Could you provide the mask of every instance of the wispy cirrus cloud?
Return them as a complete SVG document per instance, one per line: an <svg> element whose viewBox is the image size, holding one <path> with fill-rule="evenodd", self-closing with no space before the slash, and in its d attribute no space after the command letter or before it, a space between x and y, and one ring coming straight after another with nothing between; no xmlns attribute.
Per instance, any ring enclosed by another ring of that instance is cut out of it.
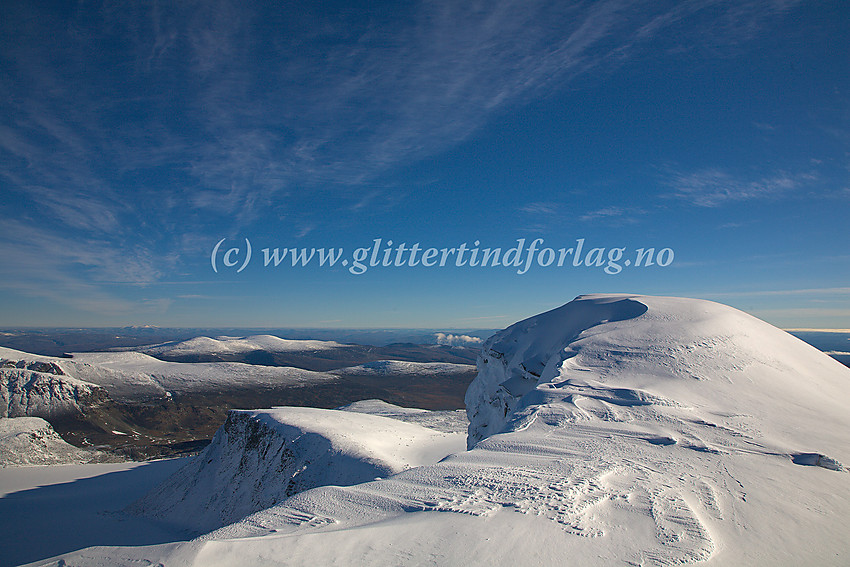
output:
<svg viewBox="0 0 850 567"><path fill-rule="evenodd" d="M708 168L689 173L673 172L666 176L665 183L672 191L667 196L680 199L701 207L715 207L732 202L763 199L773 199L788 195L805 187L817 178L812 173L797 173L779 172L756 178L748 178L730 173L725 170L717 168Z"/></svg>
<svg viewBox="0 0 850 567"><path fill-rule="evenodd" d="M639 208L615 206L610 206L590 211L584 214L579 217L580 220L586 222L594 222L603 221L612 222L618 224L632 224L638 222L637 217L646 214L645 210Z"/></svg>
<svg viewBox="0 0 850 567"><path fill-rule="evenodd" d="M498 0L483 4L447 0L396 5L389 11L304 5L297 10L232 1L157 3L109 1L79 4L61 13L25 1L10 6L0 25L0 100L0 181L9 195L0 212L19 221L0 233L0 251L13 261L4 268L3 282L29 282L20 292L38 294L50 287L77 285L76 294L104 300L103 282L140 283L170 276L179 259L155 253L157 247L202 249L211 230L234 231L269 213L290 221L294 236L319 228L312 214L318 189L326 206L357 215L393 188L378 188L372 182L391 170L439 153L464 140L502 112L569 86L577 75L627 64L654 40L693 49L693 37L667 33L687 23L713 43L735 43L755 33L763 19L788 7L788 3L752 0L734 5L714 0L680 3L626 1L572 2ZM707 203L720 202L722 191L694 178L681 180L679 191ZM597 210L596 218L614 218Z"/></svg>

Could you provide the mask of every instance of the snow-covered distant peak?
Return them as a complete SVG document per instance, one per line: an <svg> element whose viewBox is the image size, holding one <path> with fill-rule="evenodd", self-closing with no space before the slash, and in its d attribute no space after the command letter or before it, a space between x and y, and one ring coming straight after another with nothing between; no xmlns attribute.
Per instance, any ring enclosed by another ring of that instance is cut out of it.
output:
<svg viewBox="0 0 850 567"><path fill-rule="evenodd" d="M335 370L330 372L339 375L364 375L387 376L417 376L441 374L451 374L471 372L475 370L474 366L465 364L445 363L429 363L387 360L380 360Z"/></svg>
<svg viewBox="0 0 850 567"><path fill-rule="evenodd" d="M297 352L313 352L344 348L351 346L332 341L283 339L272 335L255 335L242 337L220 336L215 338L207 337L199 337L176 343L168 343L141 348L143 352L155 355L162 355L173 356L238 354L256 351L296 353Z"/></svg>

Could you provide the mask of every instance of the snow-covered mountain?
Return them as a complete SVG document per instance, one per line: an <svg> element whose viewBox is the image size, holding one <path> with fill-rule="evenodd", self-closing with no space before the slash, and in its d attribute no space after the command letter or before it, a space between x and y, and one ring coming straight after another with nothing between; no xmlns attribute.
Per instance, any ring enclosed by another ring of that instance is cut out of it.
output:
<svg viewBox="0 0 850 567"><path fill-rule="evenodd" d="M143 353L129 351L119 352L72 353L70 358L46 357L0 347L0 375L19 376L22 370L60 376L62 381L78 386L105 390L113 400L124 402L132 402L168 396L173 393L183 394L198 393L228 389L266 387L295 387L334 381L338 378L332 374L287 367L274 367L228 362L200 363L179 363L163 361Z"/></svg>
<svg viewBox="0 0 850 567"><path fill-rule="evenodd" d="M48 422L38 417L17 417L15 418L0 418L0 467L9 467L43 465L74 464L96 462L103 462L110 459L101 452L77 448L67 443L56 433Z"/></svg>
<svg viewBox="0 0 850 567"><path fill-rule="evenodd" d="M352 346L332 341L283 339L272 335L254 335L243 337L236 337L222 336L214 338L208 337L198 337L185 341L166 343L144 347L139 350L154 356L181 357L195 355L226 355L246 353L254 351L278 352L283 353L300 352L313 352L347 348Z"/></svg>
<svg viewBox="0 0 850 567"><path fill-rule="evenodd" d="M371 414L308 408L286 407L266 410L247 411L233 410L208 447L181 470L131 508L132 513L148 516L200 533L228 524L252 513L272 506L292 495L314 487L330 485L347 486L390 475L414 467L435 462L452 452L463 450L465 441L464 433L443 433L417 425Z"/></svg>
<svg viewBox="0 0 850 567"><path fill-rule="evenodd" d="M132 350L144 353L160 359L175 362L241 362L257 365L294 367L315 371L329 371L384 360L399 361L468 364L474 360L477 351L465 347L430 344L395 343L382 346L340 343L335 341L283 339L272 335L254 335L243 337L221 336L213 338L204 336L178 342L171 342L122 350Z"/></svg>
<svg viewBox="0 0 850 567"><path fill-rule="evenodd" d="M106 388L114 399L122 401L132 401L149 397L160 397L172 394L185 394L241 388L272 387L296 387L337 380L335 375L287 367L273 367L231 362L199 363L182 363L162 361L146 354L135 352L106 352L102 353L73 353L73 358L57 360L57 364L81 379L101 385Z"/></svg>
<svg viewBox="0 0 850 567"><path fill-rule="evenodd" d="M16 359L0 358L0 417L34 417L51 418L84 413L86 406L95 405L107 399L106 390L97 385L69 376L54 362L21 358ZM27 355L6 349L8 352L0 354Z"/></svg>
<svg viewBox="0 0 850 567"><path fill-rule="evenodd" d="M439 374L466 374L475 368L470 365L449 363L429 363L387 360L381 360L330 371L335 375L376 376L390 376L402 378L416 376L429 376Z"/></svg>
<svg viewBox="0 0 850 567"><path fill-rule="evenodd" d="M712 565L846 565L850 552L845 526L850 514L850 478L842 463L850 462L850 369L782 331L734 309L707 301L620 295L592 295L512 326L486 341L479 362L479 375L466 393L470 449L437 462L352 486L324 486L302 492L194 541L141 548L99 547L53 559L44 564L105 565L165 564L170 565L320 564L419 565L677 565L707 562ZM276 437L267 433L256 437L258 445Z"/></svg>

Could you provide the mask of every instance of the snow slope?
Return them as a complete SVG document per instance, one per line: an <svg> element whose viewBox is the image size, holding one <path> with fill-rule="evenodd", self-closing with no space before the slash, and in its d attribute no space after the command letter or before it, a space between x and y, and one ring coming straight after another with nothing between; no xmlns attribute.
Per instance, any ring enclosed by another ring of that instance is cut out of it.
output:
<svg viewBox="0 0 850 567"><path fill-rule="evenodd" d="M340 410L386 417L418 425L446 433L457 433L466 432L468 427L468 420L464 410L445 410L433 411L415 408L405 408L379 400L372 399L355 402L339 408Z"/></svg>
<svg viewBox="0 0 850 567"><path fill-rule="evenodd" d="M60 358L35 355L0 346L0 360L5 361L0 369L0 377L17 376L16 382L26 383L26 376L33 377L22 370L60 375L64 383L79 386L85 382L89 388L103 387L113 400L131 402L152 398L160 398L171 393L189 393L221 390L227 388L300 386L337 380L336 375L287 367L273 367L230 362L192 363L167 362L139 352L110 352L72 353L72 358ZM0 381L0 395L4 392Z"/></svg>
<svg viewBox="0 0 850 567"><path fill-rule="evenodd" d="M308 490L194 541L141 548L95 548L54 559L44 564L105 565L239 565L252 564L487 565L491 564L548 565L846 565L850 554L845 524L850 517L850 478L842 463L850 463L850 369L776 328L731 308L705 301L640 296L584 295L565 306L510 326L484 343L478 376L466 395L471 449L429 465L409 469L387 478L345 487L326 486Z"/></svg>
<svg viewBox="0 0 850 567"><path fill-rule="evenodd" d="M294 494L317 486L334 485L352 485L396 473L409 468L435 462L450 453L464 449L465 436L461 433L446 434L389 418L360 413L308 408L285 407L255 411L232 410L209 446L176 474L132 507L132 513L162 520L202 533L237 520L249 514L272 506Z"/></svg>
<svg viewBox="0 0 850 567"><path fill-rule="evenodd" d="M106 461L105 455L99 452L77 448L65 442L53 429L47 421L37 417L19 417L15 418L0 418L0 467L13 467L39 465L75 464Z"/></svg>
<svg viewBox="0 0 850 567"><path fill-rule="evenodd" d="M0 567L16 566L93 545L147 545L175 540L176 533L148 520L125 516L119 511L178 469L184 459L161 461L13 467L0 469Z"/></svg>

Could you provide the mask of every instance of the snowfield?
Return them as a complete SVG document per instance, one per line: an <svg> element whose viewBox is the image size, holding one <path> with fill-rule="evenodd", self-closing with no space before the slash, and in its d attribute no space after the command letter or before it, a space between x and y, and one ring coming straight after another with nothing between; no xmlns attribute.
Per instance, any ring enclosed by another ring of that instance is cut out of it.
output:
<svg viewBox="0 0 850 567"><path fill-rule="evenodd" d="M386 417L418 425L446 433L465 433L468 428L468 420L464 410L453 410L434 411L412 408L406 408L387 403L381 400L363 400L338 408L340 410Z"/></svg>
<svg viewBox="0 0 850 567"><path fill-rule="evenodd" d="M0 367L0 402L10 408L37 405L51 405L61 408L79 403L80 399L102 388L116 401L129 402L166 397L173 393L187 394L238 388L269 387L293 387L332 382L338 379L336 375L290 367L264 366L233 362L187 363L167 362L142 353L129 351L113 352L72 353L72 358L46 357L0 347L0 359L7 361L5 367ZM56 393L38 398L31 393L32 387L24 388L24 384L39 385L35 392L63 390L62 396ZM43 415L40 413L22 413L18 410L8 415Z"/></svg>
<svg viewBox="0 0 850 567"><path fill-rule="evenodd" d="M234 413L239 442L225 443L227 425L218 434L220 452L199 457L162 486L141 500L177 508L236 494L267 507L194 540L143 547L100 546L62 555L38 564L93 566L120 565L488 565L497 564L603 566L618 565L847 565L850 558L846 524L850 517L850 477L844 466L850 462L850 370L802 341L740 311L708 301L627 295L589 295L500 331L485 342L478 363L479 374L466 393L469 449L421 466L393 451L407 450L409 435L397 419L381 426L348 421L341 411L313 412L291 408ZM284 468L301 458L324 459L332 470L345 455L354 454L358 463L394 462L395 468L358 484L318 486L275 503L253 497L250 487L280 491L281 481L254 482L273 470L256 459L264 454ZM290 455L282 450L294 437L284 430L317 436L321 443L305 443ZM208 508L209 523L239 515L235 507ZM335 449L333 440L342 436L349 440Z"/></svg>

